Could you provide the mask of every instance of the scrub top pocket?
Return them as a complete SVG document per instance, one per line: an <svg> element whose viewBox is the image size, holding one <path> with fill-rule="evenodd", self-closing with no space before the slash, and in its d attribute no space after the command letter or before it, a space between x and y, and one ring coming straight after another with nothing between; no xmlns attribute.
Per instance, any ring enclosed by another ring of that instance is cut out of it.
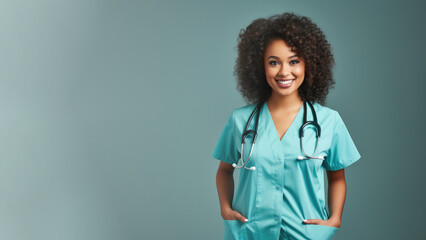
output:
<svg viewBox="0 0 426 240"><path fill-rule="evenodd" d="M324 225L310 224L306 224L306 226L307 236L308 236L310 240L330 240L335 233L339 228Z"/></svg>
<svg viewBox="0 0 426 240"><path fill-rule="evenodd" d="M318 159L306 159L302 160L297 160L300 161L304 161L306 162L307 170L309 170L311 172L315 172L316 174L321 170L322 172L323 168L322 170L321 168L324 162L324 160ZM326 158L326 154L321 153L314 156L317 157L322 156Z"/></svg>
<svg viewBox="0 0 426 240"><path fill-rule="evenodd" d="M231 240L248 239L247 236L245 223L243 223L239 220L223 220L225 229L224 230L224 240Z"/></svg>
<svg viewBox="0 0 426 240"><path fill-rule="evenodd" d="M296 159L295 161L297 161L304 174L305 178L309 178L309 181L306 182L313 183L318 186L320 185L323 180L323 175L324 167L323 165L325 160L319 159L312 158L308 159L304 159L300 160ZM315 157L318 157L323 156L326 160L327 156L326 151L322 151L316 154L315 153Z"/></svg>

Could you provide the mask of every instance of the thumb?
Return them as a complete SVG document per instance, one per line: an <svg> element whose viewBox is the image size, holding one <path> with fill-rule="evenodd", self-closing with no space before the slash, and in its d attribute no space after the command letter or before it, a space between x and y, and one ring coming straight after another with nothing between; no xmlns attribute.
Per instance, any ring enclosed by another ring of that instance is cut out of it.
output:
<svg viewBox="0 0 426 240"><path fill-rule="evenodd" d="M239 220L244 223L245 223L249 220L248 219L241 215L239 212L235 211L235 218Z"/></svg>
<svg viewBox="0 0 426 240"><path fill-rule="evenodd" d="M319 219L306 219L302 221L305 223L308 224L319 224L321 220Z"/></svg>

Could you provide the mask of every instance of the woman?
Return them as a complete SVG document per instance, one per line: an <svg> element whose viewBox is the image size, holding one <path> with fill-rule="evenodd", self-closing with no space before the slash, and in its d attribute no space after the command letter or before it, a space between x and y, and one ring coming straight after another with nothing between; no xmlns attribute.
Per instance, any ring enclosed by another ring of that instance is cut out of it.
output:
<svg viewBox="0 0 426 240"><path fill-rule="evenodd" d="M308 18L289 13L257 19L239 34L238 55L235 70L238 80L238 89L250 104L233 110L212 154L214 158L221 160L216 179L222 217L225 225L225 239L330 239L340 227L346 192L344 169L361 158L339 113L323 105L329 90L334 84L332 69L334 61L330 46L321 30ZM258 114L257 138L251 156L250 151L253 135L248 135L242 148L242 134L252 113L255 114L247 128L254 130ZM233 163L247 163L240 170L238 189L234 197ZM306 121L312 121L316 118L321 130L319 139L316 135L318 131L312 124L305 126L301 145L299 132L306 116ZM328 203L331 215L325 207L324 180L324 168L328 178ZM258 104L259 108L257 114L254 110ZM242 154L244 159L239 161Z"/></svg>

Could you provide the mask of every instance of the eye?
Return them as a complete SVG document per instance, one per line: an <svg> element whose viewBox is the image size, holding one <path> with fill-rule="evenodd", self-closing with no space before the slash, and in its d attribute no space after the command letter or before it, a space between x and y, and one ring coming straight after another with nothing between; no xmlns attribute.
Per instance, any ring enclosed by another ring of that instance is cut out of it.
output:
<svg viewBox="0 0 426 240"><path fill-rule="evenodd" d="M276 61L272 61L270 62L269 63L269 64L274 66L277 65L272 63L277 63L278 65L278 62Z"/></svg>
<svg viewBox="0 0 426 240"><path fill-rule="evenodd" d="M294 61L294 64L296 64L300 62L297 60L293 60L289 62L292 64Z"/></svg>

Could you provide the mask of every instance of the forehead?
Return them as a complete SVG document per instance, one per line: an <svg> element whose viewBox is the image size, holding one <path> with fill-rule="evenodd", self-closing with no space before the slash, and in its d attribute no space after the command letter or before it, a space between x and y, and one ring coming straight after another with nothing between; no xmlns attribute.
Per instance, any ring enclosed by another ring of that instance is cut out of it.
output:
<svg viewBox="0 0 426 240"><path fill-rule="evenodd" d="M265 57L267 57L271 55L278 56L284 56L282 57L291 56L295 54L296 54L295 48L293 46L293 50L284 40L280 39L273 39L268 45L265 50Z"/></svg>

